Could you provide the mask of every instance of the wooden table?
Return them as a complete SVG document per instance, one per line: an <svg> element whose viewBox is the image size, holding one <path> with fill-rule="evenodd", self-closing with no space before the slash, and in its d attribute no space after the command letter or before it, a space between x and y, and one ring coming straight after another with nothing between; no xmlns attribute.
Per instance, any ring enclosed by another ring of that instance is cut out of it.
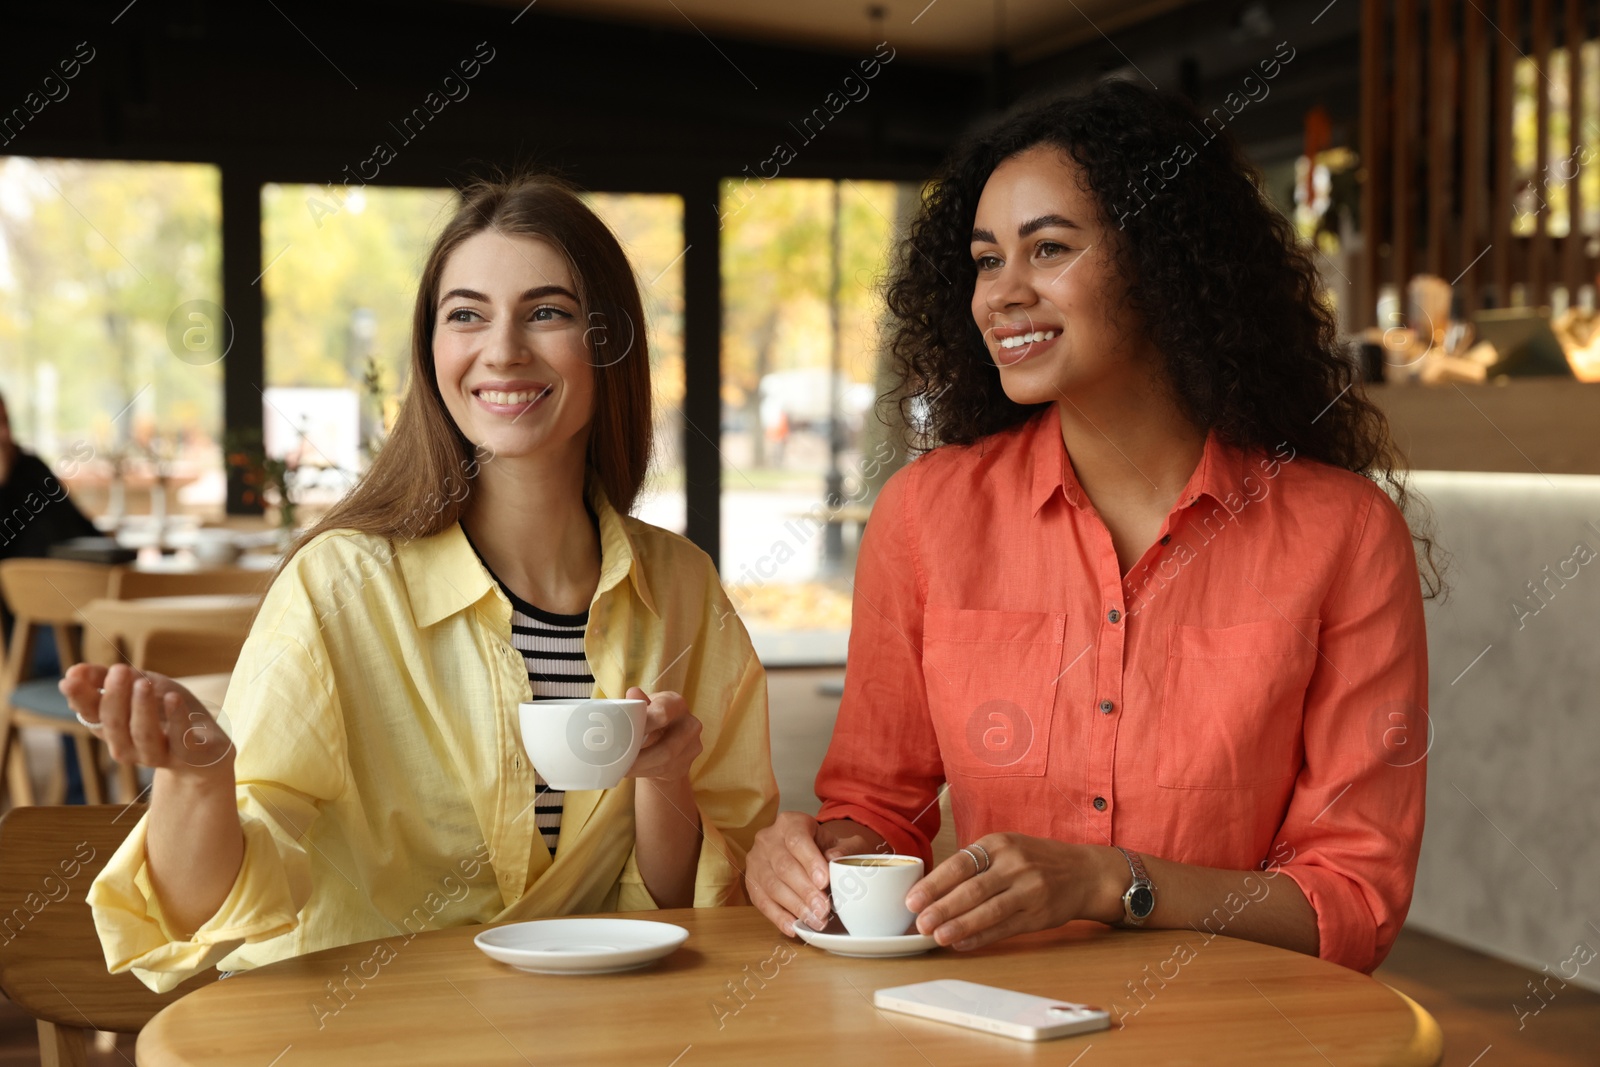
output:
<svg viewBox="0 0 1600 1067"><path fill-rule="evenodd" d="M632 913L682 925L692 936L675 954L643 970L614 975L561 977L525 974L488 959L471 944L480 927L457 928L342 947L271 965L208 986L163 1009L140 1034L136 1051L139 1067L356 1064L522 1067L532 1064L674 1067L858 1063L872 1067L986 1067L1009 1063L1102 1065L1121 1064L1425 1065L1439 1062L1443 1044L1433 1020L1403 996L1368 976L1285 950L1191 933L1119 931L1084 921L965 954L944 950L909 959L841 959L782 936L753 907ZM1031 1044L874 1009L874 989L936 978L957 978L1138 1012L1108 1031ZM1193 949L1182 965L1171 961L1182 941ZM1143 1008L1128 983L1143 991Z"/></svg>

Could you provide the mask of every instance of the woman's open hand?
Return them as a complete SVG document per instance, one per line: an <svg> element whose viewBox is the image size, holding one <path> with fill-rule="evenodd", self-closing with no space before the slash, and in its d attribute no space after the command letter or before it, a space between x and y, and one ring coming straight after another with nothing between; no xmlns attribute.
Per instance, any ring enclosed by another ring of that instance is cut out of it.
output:
<svg viewBox="0 0 1600 1067"><path fill-rule="evenodd" d="M1128 866L1116 850L1009 833L982 836L976 843L978 856L987 851L990 861L980 874L972 853L957 851L910 889L906 905L917 914L916 929L941 944L961 950L976 949L1012 935L1056 927L1074 919L1086 918L1109 923L1122 919L1120 903L1112 914L1106 898L1119 876L1128 881ZM1111 866L1113 856L1121 871Z"/></svg>
<svg viewBox="0 0 1600 1067"><path fill-rule="evenodd" d="M684 697L677 692L665 691L650 696L638 687L631 687L625 694L627 699L647 700L645 734L639 753L626 776L647 779L682 780L688 779L693 762L704 750L701 739L702 723L692 715Z"/></svg>
<svg viewBox="0 0 1600 1067"><path fill-rule="evenodd" d="M234 749L230 739L195 695L166 676L121 665L105 666L81 664L69 668L59 686L73 710L87 722L98 725L97 733L118 762L136 763L198 782L211 780L232 782Z"/></svg>

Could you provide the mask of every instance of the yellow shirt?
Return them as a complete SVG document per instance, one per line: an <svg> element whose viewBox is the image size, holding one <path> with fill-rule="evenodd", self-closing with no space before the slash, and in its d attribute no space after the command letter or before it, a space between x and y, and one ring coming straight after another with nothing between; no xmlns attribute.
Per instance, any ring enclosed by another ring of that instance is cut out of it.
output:
<svg viewBox="0 0 1600 1067"><path fill-rule="evenodd" d="M245 852L237 880L217 913L187 940L173 934L153 893L145 862L145 821L140 822L89 890L94 918L111 972L131 969L149 988L163 992L210 965L235 971L342 944L450 926L575 913L655 908L635 866L634 780L607 791L567 791L555 861L534 824L535 777L521 746L517 705L531 694L524 658L511 644L511 605L456 524L432 538L395 542L353 531L331 531L305 546L272 584L235 668L223 708L236 749L235 773ZM685 539L618 513L596 494L603 571L591 605L584 646L598 697L621 697L629 686L681 692L703 725L703 750L691 773L703 833L695 887L695 907L743 903L743 861L757 831L773 822L779 797L771 766L764 672L708 558Z"/></svg>

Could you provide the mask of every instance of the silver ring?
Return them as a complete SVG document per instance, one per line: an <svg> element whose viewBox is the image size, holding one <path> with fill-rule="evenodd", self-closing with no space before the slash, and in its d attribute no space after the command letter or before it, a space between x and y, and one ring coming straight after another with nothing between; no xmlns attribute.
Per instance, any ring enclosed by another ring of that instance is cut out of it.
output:
<svg viewBox="0 0 1600 1067"><path fill-rule="evenodd" d="M80 724L91 730L97 731L102 728L102 724L97 722L92 722L86 719L79 713L74 710L74 714Z"/></svg>
<svg viewBox="0 0 1600 1067"><path fill-rule="evenodd" d="M982 872L982 868L978 856L967 847L964 847L959 850L970 857L975 867L974 877Z"/></svg>
<svg viewBox="0 0 1600 1067"><path fill-rule="evenodd" d="M983 862L977 873L981 874L989 869L992 865L992 861L984 846L975 842L968 846L968 849L974 849L982 855Z"/></svg>

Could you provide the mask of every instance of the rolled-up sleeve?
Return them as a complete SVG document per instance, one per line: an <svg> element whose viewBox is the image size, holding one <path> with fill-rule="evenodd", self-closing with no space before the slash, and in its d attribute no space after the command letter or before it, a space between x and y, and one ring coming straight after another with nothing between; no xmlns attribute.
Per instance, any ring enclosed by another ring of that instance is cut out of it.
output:
<svg viewBox="0 0 1600 1067"><path fill-rule="evenodd" d="M742 905L748 903L743 883L743 872L749 845L741 845L724 833L714 816L697 802L702 839L695 879L693 907L702 908ZM636 849L630 854L618 884L615 911L656 910L659 905L647 888L638 869ZM776 799L774 795L773 807L775 816Z"/></svg>
<svg viewBox="0 0 1600 1067"><path fill-rule="evenodd" d="M1387 957L1407 913L1412 896L1424 819L1426 753L1429 743L1427 646L1417 566L1411 535L1400 511L1375 488L1352 557L1327 599L1319 642L1319 661L1306 695L1303 722L1304 763L1272 852L1282 872L1292 877L1316 912L1321 958L1368 973Z"/></svg>
<svg viewBox="0 0 1600 1067"><path fill-rule="evenodd" d="M944 779L943 763L930 715L922 670L923 594L916 554L916 531L910 502L920 465L914 462L891 477L876 500L864 535L857 567L845 686L831 743L816 780L816 794L822 802L818 821L849 819L878 832L897 853L920 856L931 865L931 843L939 828L938 790Z"/></svg>
<svg viewBox="0 0 1600 1067"><path fill-rule="evenodd" d="M702 836L695 881L694 907L715 907L747 903L744 886L746 859L756 833L775 821L779 797L771 759L766 673L707 559L708 609L688 662L683 695L702 724L702 751L690 772ZM658 906L642 881L633 852L618 882L618 910L649 910Z"/></svg>
<svg viewBox="0 0 1600 1067"><path fill-rule="evenodd" d="M93 883L88 898L110 972L131 971L152 990L162 993L226 957L241 945L281 936L293 931L312 889L311 864L303 841L323 802L335 798L345 788L348 764L336 697L328 685L329 672L315 636L315 618L300 618L311 606L293 591L294 575L287 574L276 582L237 663L224 705L226 726L235 746L236 801L244 840L244 855L232 888L218 911L192 934L172 927L152 886L146 859L147 817L139 822Z"/></svg>

